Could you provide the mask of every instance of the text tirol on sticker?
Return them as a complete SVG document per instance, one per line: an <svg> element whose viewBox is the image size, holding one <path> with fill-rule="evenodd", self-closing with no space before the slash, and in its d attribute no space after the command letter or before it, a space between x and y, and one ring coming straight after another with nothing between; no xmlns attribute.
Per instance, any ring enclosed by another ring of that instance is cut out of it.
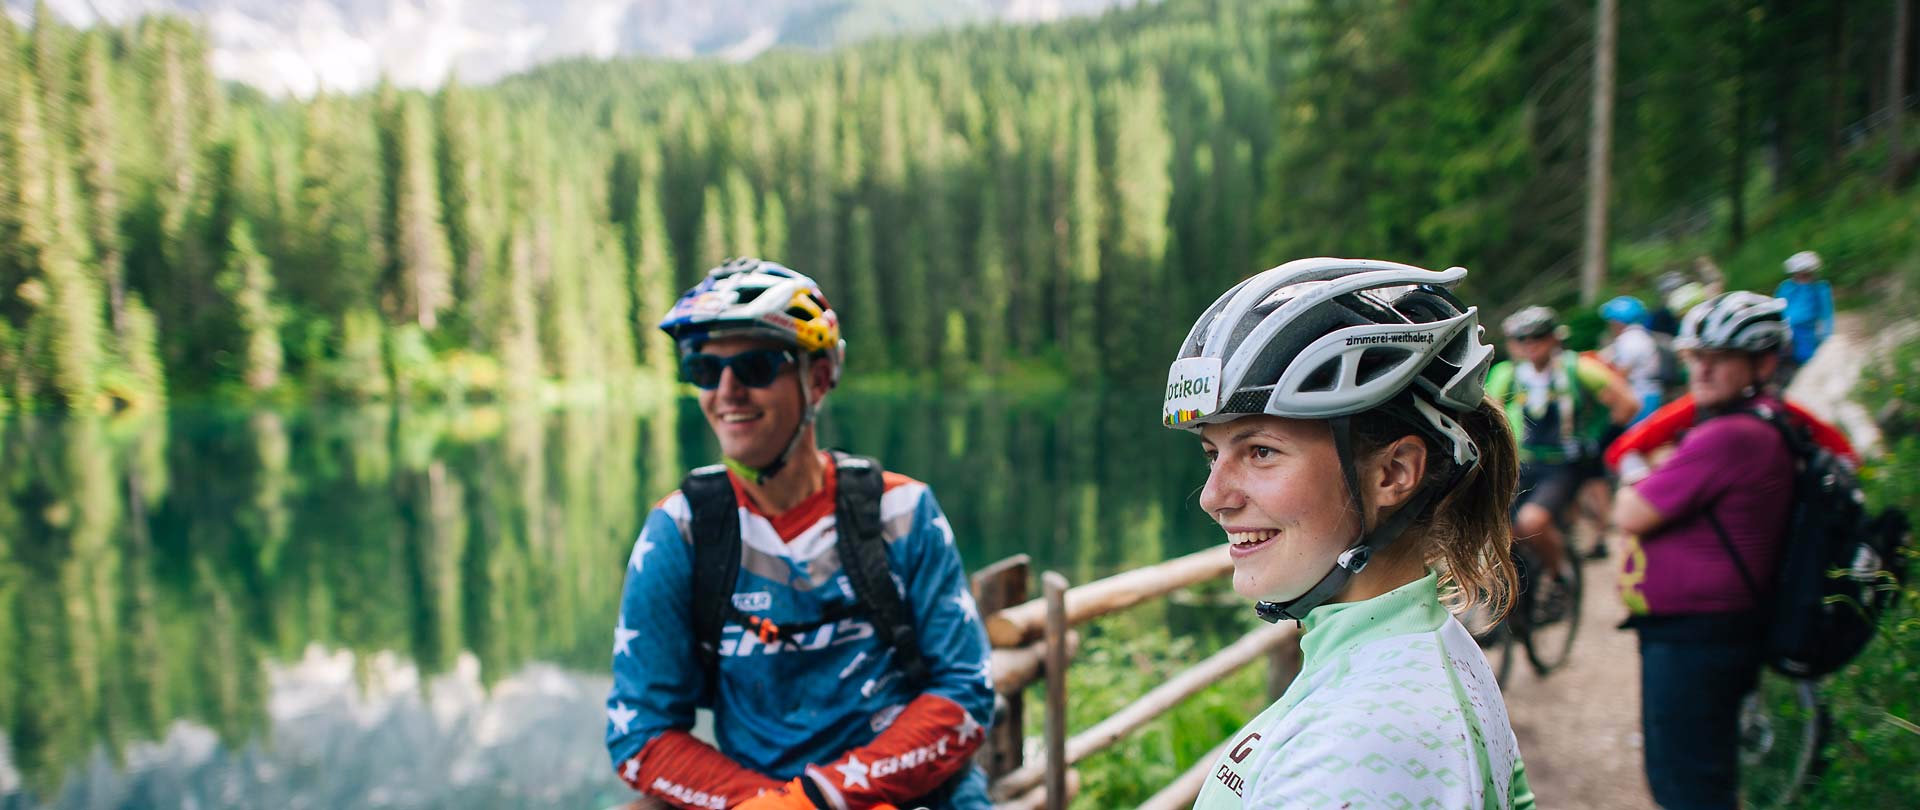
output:
<svg viewBox="0 0 1920 810"><path fill-rule="evenodd" d="M1171 366L1163 406L1163 423L1169 426L1178 426L1211 414L1218 408L1222 362L1216 358L1197 357L1178 360Z"/></svg>

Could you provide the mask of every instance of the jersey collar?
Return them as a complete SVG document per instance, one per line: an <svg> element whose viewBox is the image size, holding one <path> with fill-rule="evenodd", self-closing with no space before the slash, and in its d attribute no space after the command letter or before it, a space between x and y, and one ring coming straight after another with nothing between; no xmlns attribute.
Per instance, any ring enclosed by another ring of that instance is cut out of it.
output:
<svg viewBox="0 0 1920 810"><path fill-rule="evenodd" d="M1425 576L1386 593L1363 601L1323 605L1310 611L1304 621L1304 633L1301 638L1304 670L1312 670L1319 664L1334 659L1343 651L1368 642L1390 637L1437 630L1450 616L1438 599L1438 574L1430 568Z"/></svg>

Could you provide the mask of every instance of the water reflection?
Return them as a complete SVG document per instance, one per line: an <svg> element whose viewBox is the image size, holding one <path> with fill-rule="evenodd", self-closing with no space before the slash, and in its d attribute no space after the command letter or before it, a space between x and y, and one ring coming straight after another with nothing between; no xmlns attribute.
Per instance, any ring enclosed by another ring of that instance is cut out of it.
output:
<svg viewBox="0 0 1920 810"><path fill-rule="evenodd" d="M528 405L445 408L376 407L250 412L186 410L140 419L22 417L0 424L0 772L0 807L359 805L578 804L618 795L599 750L598 700L603 693L608 631L631 538L648 506L716 452L691 400L544 408ZM886 398L836 395L822 419L825 443L868 453L934 485L972 566L1023 551L1079 581L1196 548L1213 537L1191 499L1204 471L1192 439L1156 429L1152 396ZM1212 612L1160 607L1137 619L1213 634Z"/></svg>

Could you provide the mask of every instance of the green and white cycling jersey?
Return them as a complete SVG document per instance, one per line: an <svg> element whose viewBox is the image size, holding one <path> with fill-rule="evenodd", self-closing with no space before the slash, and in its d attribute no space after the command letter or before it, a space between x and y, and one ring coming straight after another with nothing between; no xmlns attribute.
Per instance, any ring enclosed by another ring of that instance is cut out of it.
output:
<svg viewBox="0 0 1920 810"><path fill-rule="evenodd" d="M1227 749L1209 773L1195 805L1196 810L1236 808L1533 808L1534 801L1500 690L1482 652L1467 631L1439 602L1436 572L1366 601L1319 606L1304 621L1302 671L1278 700L1231 739Z"/></svg>

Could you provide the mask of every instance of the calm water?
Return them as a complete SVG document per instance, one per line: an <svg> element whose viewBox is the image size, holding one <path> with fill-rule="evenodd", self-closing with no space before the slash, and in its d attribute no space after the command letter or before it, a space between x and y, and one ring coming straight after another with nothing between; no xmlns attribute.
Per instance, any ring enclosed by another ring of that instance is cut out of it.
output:
<svg viewBox="0 0 1920 810"><path fill-rule="evenodd" d="M658 406L399 408L218 412L184 409L149 419L0 419L0 807L603 807L623 797L600 746L611 622L629 547L647 507L716 453L690 400ZM1157 428L1157 391L1133 395L908 399L836 395L823 419L826 442L880 456L889 466L932 483L956 530L970 568L1022 551L1078 581L1197 549L1217 537L1192 501L1205 469L1193 439Z"/></svg>

